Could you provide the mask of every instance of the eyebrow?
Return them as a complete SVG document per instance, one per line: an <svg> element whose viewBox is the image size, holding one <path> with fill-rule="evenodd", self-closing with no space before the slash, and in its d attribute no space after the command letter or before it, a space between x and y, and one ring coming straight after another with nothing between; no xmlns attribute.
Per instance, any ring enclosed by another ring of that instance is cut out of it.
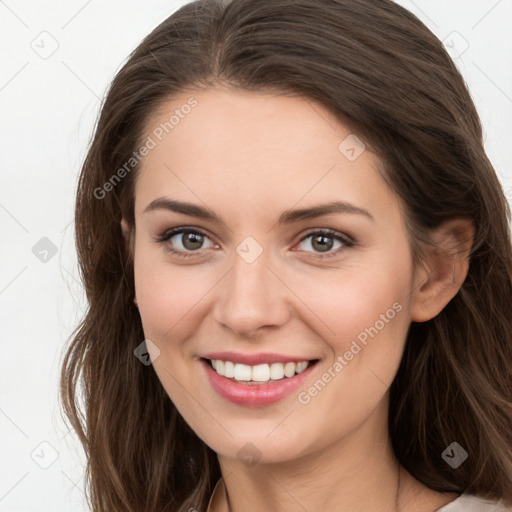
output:
<svg viewBox="0 0 512 512"><path fill-rule="evenodd" d="M328 203L317 205L311 207L299 209L294 209L283 212L280 216L278 222L279 225L290 224L304 220L311 219L331 214L356 214L365 216L371 220L375 221L374 217L365 209L351 204L345 201L333 201ZM207 209L191 203L174 200L165 197L161 197L154 200L144 209L143 213L162 209L194 217L211 222L224 224L223 220L214 213Z"/></svg>

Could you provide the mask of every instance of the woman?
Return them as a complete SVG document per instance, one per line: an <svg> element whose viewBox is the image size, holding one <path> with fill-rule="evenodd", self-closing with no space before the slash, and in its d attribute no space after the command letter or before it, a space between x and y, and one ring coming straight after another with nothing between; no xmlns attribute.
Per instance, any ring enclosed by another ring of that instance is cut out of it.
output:
<svg viewBox="0 0 512 512"><path fill-rule="evenodd" d="M507 201L483 148L481 122L462 78L440 42L413 14L389 0L261 0L205 1L186 4L147 36L116 76L107 95L80 178L76 206L77 251L90 308L74 334L61 371L64 409L83 444L88 458L90 504L94 511L315 511L319 510L412 511L512 510L512 254ZM78 385L84 386L84 407L79 409Z"/></svg>

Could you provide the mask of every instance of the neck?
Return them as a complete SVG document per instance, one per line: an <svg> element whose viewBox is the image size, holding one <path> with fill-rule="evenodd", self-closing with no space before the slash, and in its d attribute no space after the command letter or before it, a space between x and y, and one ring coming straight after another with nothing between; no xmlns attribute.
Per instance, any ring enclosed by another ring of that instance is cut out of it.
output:
<svg viewBox="0 0 512 512"><path fill-rule="evenodd" d="M331 510L369 511L374 510L396 512L399 495L400 466L393 452L387 432L377 433L372 424L364 425L338 442L307 453L293 460L284 462L260 462L248 468L241 461L218 456L226 488L228 501L224 509L230 512L242 512L272 510L276 512L288 512L292 510L313 512Z"/></svg>

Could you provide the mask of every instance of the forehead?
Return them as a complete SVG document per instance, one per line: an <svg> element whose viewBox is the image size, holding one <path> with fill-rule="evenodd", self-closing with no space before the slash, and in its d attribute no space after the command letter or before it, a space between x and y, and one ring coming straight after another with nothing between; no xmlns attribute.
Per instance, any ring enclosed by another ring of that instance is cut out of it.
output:
<svg viewBox="0 0 512 512"><path fill-rule="evenodd" d="M202 201L210 206L211 201L221 208L226 201L241 200L246 207L259 208L273 204L290 207L299 201L306 203L340 199L367 204L393 200L387 187L375 170L379 160L366 149L355 159L346 157L346 145L355 147L356 156L362 149L350 128L342 123L325 107L309 99L275 94L222 89L182 92L165 103L149 118L143 139L152 147L142 161L136 184L136 212L140 213L151 200L158 196L168 195L195 202Z"/></svg>

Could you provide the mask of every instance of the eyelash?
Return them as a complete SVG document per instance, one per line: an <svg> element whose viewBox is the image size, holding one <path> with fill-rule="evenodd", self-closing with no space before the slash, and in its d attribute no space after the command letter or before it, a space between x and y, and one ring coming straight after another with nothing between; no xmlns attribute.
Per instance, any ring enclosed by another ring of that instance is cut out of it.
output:
<svg viewBox="0 0 512 512"><path fill-rule="evenodd" d="M347 236L330 229L321 229L309 232L300 239L298 243L302 242L313 235L323 235L343 243L343 246L332 252L325 254L319 253L315 253L319 259L327 259L336 256L344 249L354 247L356 244L354 240ZM154 240L158 243L164 243L174 236L181 233L190 233L199 234L205 237L210 238L207 234L197 229L183 226L183 227L173 228ZM187 258L195 256L196 251L187 251L191 254L173 249L170 245L166 244L166 250L179 258Z"/></svg>

